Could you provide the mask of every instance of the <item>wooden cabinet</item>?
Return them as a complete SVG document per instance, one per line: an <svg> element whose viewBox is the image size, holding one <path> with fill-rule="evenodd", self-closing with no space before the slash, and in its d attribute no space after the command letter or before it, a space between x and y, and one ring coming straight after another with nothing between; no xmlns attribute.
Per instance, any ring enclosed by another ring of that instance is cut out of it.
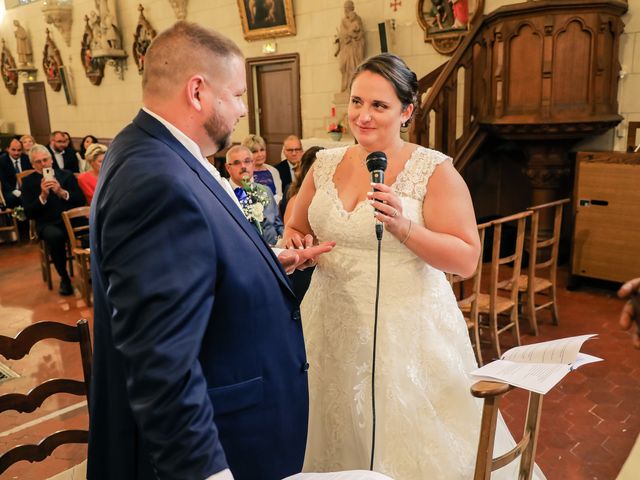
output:
<svg viewBox="0 0 640 480"><path fill-rule="evenodd" d="M635 154L612 152L580 152L577 156L574 191L574 204L575 222L572 243L572 274L577 275L619 282L640 276L640 154Z"/></svg>

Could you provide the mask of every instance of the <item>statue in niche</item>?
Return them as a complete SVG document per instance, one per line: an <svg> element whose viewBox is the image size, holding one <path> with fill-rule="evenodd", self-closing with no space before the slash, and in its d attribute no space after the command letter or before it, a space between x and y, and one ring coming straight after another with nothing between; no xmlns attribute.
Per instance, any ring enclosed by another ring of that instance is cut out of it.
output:
<svg viewBox="0 0 640 480"><path fill-rule="evenodd" d="M20 24L18 20L14 20L15 32L14 31L17 44L18 61L20 67L25 67L32 66L32 62L33 56L31 47L28 35L26 31Z"/></svg>
<svg viewBox="0 0 640 480"><path fill-rule="evenodd" d="M337 46L334 56L338 57L341 75L342 75L341 86L341 92L345 92L349 89L353 76L358 65L364 60L365 52L365 33L362 19L355 12L355 7L353 1L347 0L344 4L344 16L341 22L336 38L334 42Z"/></svg>
<svg viewBox="0 0 640 480"><path fill-rule="evenodd" d="M97 12L91 12L93 40L97 48L94 48L94 55L110 56L115 53L122 54L122 45L121 34L117 22L115 8L113 4L113 0L95 0L95 4Z"/></svg>

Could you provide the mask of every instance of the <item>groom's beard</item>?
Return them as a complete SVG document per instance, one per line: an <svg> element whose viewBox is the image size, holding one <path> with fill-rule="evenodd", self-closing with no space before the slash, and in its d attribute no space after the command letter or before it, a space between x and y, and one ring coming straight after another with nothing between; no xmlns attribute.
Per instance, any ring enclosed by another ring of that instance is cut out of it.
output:
<svg viewBox="0 0 640 480"><path fill-rule="evenodd" d="M231 135L232 131L225 131L227 130L224 126L223 121L217 113L215 111L205 123L204 126L206 132L211 141L216 145L217 151L223 150L231 145Z"/></svg>

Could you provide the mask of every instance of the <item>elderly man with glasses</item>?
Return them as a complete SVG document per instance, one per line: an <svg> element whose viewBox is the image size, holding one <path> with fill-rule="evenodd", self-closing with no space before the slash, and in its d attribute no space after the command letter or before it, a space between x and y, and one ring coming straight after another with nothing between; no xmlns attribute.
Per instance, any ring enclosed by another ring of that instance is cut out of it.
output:
<svg viewBox="0 0 640 480"><path fill-rule="evenodd" d="M292 181L296 176L298 167L302 156L303 150L300 140L296 135L291 135L285 139L283 146L284 160L276 166L277 169L280 174L282 185L283 198L286 198L288 188Z"/></svg>
<svg viewBox="0 0 640 480"><path fill-rule="evenodd" d="M253 177L254 169L254 162L252 152L245 146L233 146L226 154L226 168L230 176L229 181L241 205L243 212L248 219L258 230L268 244L274 246L283 233L284 226L273 194L269 188L254 181Z"/></svg>

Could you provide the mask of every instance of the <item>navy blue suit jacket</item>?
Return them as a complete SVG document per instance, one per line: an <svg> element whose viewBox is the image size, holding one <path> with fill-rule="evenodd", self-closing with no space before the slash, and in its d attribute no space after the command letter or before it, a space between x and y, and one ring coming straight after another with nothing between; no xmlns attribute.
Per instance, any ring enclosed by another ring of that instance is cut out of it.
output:
<svg viewBox="0 0 640 480"><path fill-rule="evenodd" d="M12 208L22 204L19 198L14 196L12 192L16 190L17 184L16 170L12 160L9 156L7 152L0 155L0 181L2 192L8 207ZM22 171L33 169L27 155L21 153L20 162Z"/></svg>
<svg viewBox="0 0 640 480"><path fill-rule="evenodd" d="M277 259L229 196L205 168L154 118L142 111L112 142L103 164L91 211L91 259L94 296L94 361L90 406L89 479L181 479L200 480L229 467L237 480L277 480L301 470L306 442L308 408L307 369L298 302Z"/></svg>

